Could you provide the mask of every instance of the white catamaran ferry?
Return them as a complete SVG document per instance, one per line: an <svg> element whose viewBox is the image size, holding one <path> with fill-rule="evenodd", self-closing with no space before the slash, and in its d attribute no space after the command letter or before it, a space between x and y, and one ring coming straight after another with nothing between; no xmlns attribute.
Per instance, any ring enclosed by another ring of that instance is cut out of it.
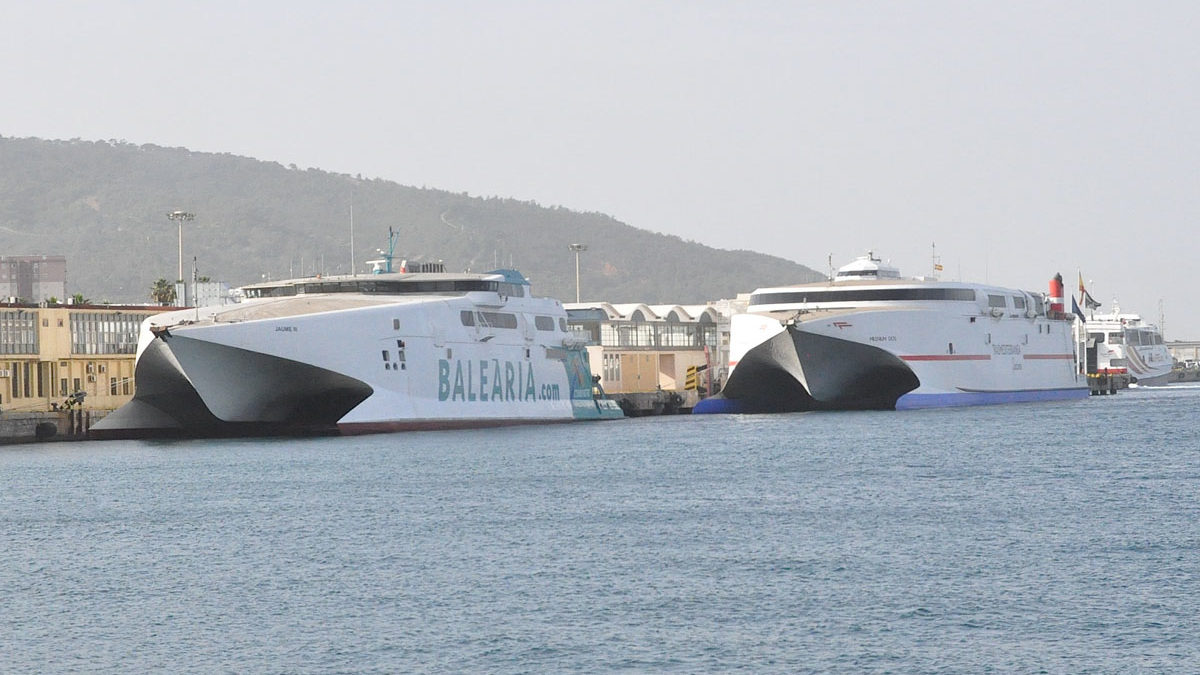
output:
<svg viewBox="0 0 1200 675"><path fill-rule="evenodd" d="M1139 314L1122 313L1114 301L1113 312L1108 314L1094 314L1086 318L1085 326L1087 337L1086 345L1089 370L1107 374L1128 374L1138 386L1167 385L1172 379L1173 359L1157 327L1144 321Z"/></svg>
<svg viewBox="0 0 1200 675"><path fill-rule="evenodd" d="M139 341L134 399L92 427L94 437L175 435L206 436L295 433L352 433L506 425L623 417L616 403L596 395L585 351L567 332L566 313L558 300L530 296L530 283L517 271L503 270L479 274L453 274L427 265L423 271L291 280L248 285L243 303L220 307L180 310L153 316L144 323Z"/></svg>
<svg viewBox="0 0 1200 675"><path fill-rule="evenodd" d="M1090 394L1085 377L1079 374L1073 347L1072 316L1063 312L1061 275L1052 283L1049 308L1043 294L977 284L901 278L899 271L870 254L841 268L829 282L756 290L750 296L748 312L731 317L730 375L720 396L701 401L693 412L777 412L822 409L899 409L1082 398Z"/></svg>

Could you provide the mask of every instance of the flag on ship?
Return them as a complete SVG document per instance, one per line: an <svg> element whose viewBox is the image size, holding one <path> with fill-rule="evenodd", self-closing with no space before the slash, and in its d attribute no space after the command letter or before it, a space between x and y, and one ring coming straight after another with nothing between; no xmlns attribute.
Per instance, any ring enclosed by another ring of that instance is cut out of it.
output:
<svg viewBox="0 0 1200 675"><path fill-rule="evenodd" d="M1080 300L1086 309L1098 309L1102 304L1093 299L1085 288L1081 272L1079 273L1079 284Z"/></svg>
<svg viewBox="0 0 1200 675"><path fill-rule="evenodd" d="M1086 323L1086 319L1077 302L1074 296L1072 294L1072 312L1082 321Z"/></svg>

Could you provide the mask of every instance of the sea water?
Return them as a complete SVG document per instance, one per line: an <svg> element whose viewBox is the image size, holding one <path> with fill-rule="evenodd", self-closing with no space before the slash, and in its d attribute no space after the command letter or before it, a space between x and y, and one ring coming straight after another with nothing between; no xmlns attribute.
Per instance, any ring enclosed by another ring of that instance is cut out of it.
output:
<svg viewBox="0 0 1200 675"><path fill-rule="evenodd" d="M552 426L308 439L62 443L0 448L0 672L313 672L848 672L1194 672L1200 668L1200 388L1175 385L1071 402L917 411L649 418Z"/></svg>

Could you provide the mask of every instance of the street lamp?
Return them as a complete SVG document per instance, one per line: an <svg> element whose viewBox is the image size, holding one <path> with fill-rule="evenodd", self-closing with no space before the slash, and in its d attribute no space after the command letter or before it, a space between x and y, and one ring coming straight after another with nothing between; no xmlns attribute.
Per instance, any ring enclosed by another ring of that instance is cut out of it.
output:
<svg viewBox="0 0 1200 675"><path fill-rule="evenodd" d="M183 304L186 305L187 301L187 286L183 274L182 228L184 221L192 221L196 217L193 213L178 210L167 213L167 218L178 223L178 281L183 284L184 293Z"/></svg>
<svg viewBox="0 0 1200 675"><path fill-rule="evenodd" d="M575 253L576 281L576 303L580 303L580 267L579 256L581 252L587 250L587 244L574 243L569 245L569 249Z"/></svg>

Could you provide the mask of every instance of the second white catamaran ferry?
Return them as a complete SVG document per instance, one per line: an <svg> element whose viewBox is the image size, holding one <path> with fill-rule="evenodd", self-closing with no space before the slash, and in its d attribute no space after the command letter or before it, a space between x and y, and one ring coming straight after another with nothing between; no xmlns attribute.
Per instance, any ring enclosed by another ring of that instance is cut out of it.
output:
<svg viewBox="0 0 1200 675"><path fill-rule="evenodd" d="M134 400L91 427L95 437L244 435L268 433L361 433L411 429L453 428L623 417L616 403L596 395L583 345L569 335L564 308L556 299L532 297L527 279L511 269L479 274L455 274L434 270L292 280L246 286L244 302L222 307L180 310L153 316L144 323L138 349Z"/></svg>
<svg viewBox="0 0 1200 675"><path fill-rule="evenodd" d="M830 409L898 409L1083 398L1090 394L1085 377L1079 374L1074 350L1071 315L1063 313L1061 276L1052 282L1049 304L1043 294L970 283L901 278L899 271L870 254L842 267L829 282L756 290L750 296L748 312L731 317L730 374L720 396L701 401L693 412L776 412Z"/></svg>

